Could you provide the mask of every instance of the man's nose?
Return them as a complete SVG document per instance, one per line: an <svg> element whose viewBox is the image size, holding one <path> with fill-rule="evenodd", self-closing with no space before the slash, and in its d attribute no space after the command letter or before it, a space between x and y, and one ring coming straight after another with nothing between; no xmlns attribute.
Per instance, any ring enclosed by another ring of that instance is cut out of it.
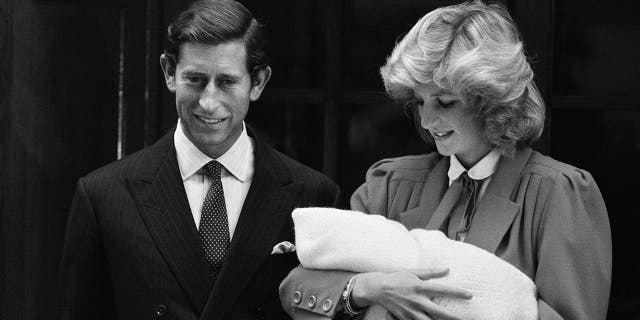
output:
<svg viewBox="0 0 640 320"><path fill-rule="evenodd" d="M219 99L220 89L216 87L216 85L212 82L214 81L210 81L201 93L199 101L200 106L207 111L212 111L218 107L219 103Z"/></svg>

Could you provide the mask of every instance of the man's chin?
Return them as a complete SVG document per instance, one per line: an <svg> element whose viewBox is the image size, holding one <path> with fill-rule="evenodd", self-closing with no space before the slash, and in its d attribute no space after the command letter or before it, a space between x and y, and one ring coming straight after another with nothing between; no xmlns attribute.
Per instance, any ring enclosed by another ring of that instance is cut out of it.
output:
<svg viewBox="0 0 640 320"><path fill-rule="evenodd" d="M230 132L226 130L222 132L208 133L199 133L194 135L193 139L190 139L198 149L207 155L212 158L216 158L220 156L226 152L234 143L237 139L239 135L234 135Z"/></svg>
<svg viewBox="0 0 640 320"><path fill-rule="evenodd" d="M228 137L227 135L222 135L216 134L214 135L210 134L208 135L196 136L195 141L192 141L199 149L214 150L219 148L226 144Z"/></svg>

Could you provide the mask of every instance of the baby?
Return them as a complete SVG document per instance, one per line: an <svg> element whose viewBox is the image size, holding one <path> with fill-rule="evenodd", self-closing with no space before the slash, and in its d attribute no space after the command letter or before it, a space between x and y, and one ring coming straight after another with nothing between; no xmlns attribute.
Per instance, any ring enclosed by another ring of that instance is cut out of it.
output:
<svg viewBox="0 0 640 320"><path fill-rule="evenodd" d="M440 231L431 231L420 229L408 230L401 224L378 215L370 215L359 212L329 208L298 208L293 211L292 215L295 227L296 249L299 260L304 268L346 270L360 273L376 271L382 272L407 271L429 267L449 269L449 274L442 278L427 280L461 288L469 291L474 295L471 300L438 297L432 300L462 319L477 320L491 319L520 320L537 319L537 302L535 285L526 275L505 261L484 250L469 244L449 239ZM385 312L382 308L375 306L369 309L366 319L384 319Z"/></svg>

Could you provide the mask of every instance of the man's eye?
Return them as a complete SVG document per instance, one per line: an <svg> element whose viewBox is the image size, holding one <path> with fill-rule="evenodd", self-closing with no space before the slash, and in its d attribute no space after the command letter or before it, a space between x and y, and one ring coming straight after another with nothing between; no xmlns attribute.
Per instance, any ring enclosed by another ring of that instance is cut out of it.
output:
<svg viewBox="0 0 640 320"><path fill-rule="evenodd" d="M455 100L449 101L444 101L439 98L436 98L438 104L443 108L448 108L453 107L456 103L456 101Z"/></svg>
<svg viewBox="0 0 640 320"><path fill-rule="evenodd" d="M222 87L228 87L232 86L236 84L236 81L232 79L222 79L220 80L219 81L219 85Z"/></svg>
<svg viewBox="0 0 640 320"><path fill-rule="evenodd" d="M186 79L189 83L196 84L202 84L204 82L204 78L199 76L187 76Z"/></svg>

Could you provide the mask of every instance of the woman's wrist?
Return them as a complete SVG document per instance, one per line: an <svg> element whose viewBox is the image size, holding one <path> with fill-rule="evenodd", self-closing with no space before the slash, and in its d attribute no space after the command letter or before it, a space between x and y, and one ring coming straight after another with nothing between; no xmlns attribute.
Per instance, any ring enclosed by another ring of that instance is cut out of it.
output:
<svg viewBox="0 0 640 320"><path fill-rule="evenodd" d="M353 287L351 291L351 299L352 306L359 309L367 307L370 305L376 304L376 294L380 292L375 288L379 286L381 273L375 272L371 272L369 273L363 273L359 274L355 280L352 285Z"/></svg>

